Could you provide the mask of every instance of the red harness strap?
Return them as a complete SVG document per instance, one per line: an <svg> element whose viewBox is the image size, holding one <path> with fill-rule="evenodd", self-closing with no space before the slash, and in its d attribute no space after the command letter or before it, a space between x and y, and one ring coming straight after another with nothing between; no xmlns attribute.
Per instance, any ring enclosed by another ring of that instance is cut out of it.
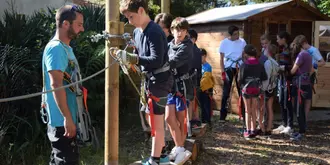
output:
<svg viewBox="0 0 330 165"><path fill-rule="evenodd" d="M187 104L186 99L181 93L180 95L177 91L176 96L179 96L182 100L184 104L185 108L186 107L184 111L184 115L185 113L184 118L184 134L186 135L188 131L186 130L188 130L187 125L187 121L188 123L187 118Z"/></svg>
<svg viewBox="0 0 330 165"><path fill-rule="evenodd" d="M154 112L153 101L157 102L161 101L159 100L161 99L153 95L149 92L148 97L148 105L150 113L150 122L151 132L151 136L154 137L155 135L154 120Z"/></svg>
<svg viewBox="0 0 330 165"><path fill-rule="evenodd" d="M240 96L239 99L238 104L239 116L239 120L243 119L242 118L242 104L241 106L242 102L242 96Z"/></svg>
<svg viewBox="0 0 330 165"><path fill-rule="evenodd" d="M288 89L288 101L292 100L291 99L291 95L290 86L290 82L288 81L286 81L286 85Z"/></svg>
<svg viewBox="0 0 330 165"><path fill-rule="evenodd" d="M83 95L83 99L86 111L88 111L87 102L88 90L84 87L82 87Z"/></svg>
<svg viewBox="0 0 330 165"><path fill-rule="evenodd" d="M302 104L302 100L301 95L303 94L303 90L299 89L298 90L298 96L299 104Z"/></svg>
<svg viewBox="0 0 330 165"><path fill-rule="evenodd" d="M196 114L197 110L197 105L198 107L197 103L198 99L197 101L197 92L195 87L194 89L194 109L193 110Z"/></svg>

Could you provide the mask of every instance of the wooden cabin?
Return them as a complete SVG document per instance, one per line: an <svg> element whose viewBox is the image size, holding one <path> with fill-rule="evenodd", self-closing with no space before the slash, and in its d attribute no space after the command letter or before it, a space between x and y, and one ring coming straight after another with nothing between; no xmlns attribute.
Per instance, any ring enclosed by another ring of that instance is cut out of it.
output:
<svg viewBox="0 0 330 165"><path fill-rule="evenodd" d="M284 1L258 4L219 8L215 8L187 17L187 19L193 29L194 29L199 33L197 44L200 48L205 48L209 54L207 61L213 66L213 74L216 80L216 85L214 90L215 109L221 110L222 86L223 83L220 76L220 57L218 51L220 43L227 35L227 27L234 24L240 28L240 36L246 40L246 42L252 44L261 51L260 38L265 32L272 36L272 42L276 44L276 35L281 31L288 31L292 36L292 38L300 34L305 35L311 44L319 48L325 60L327 55L330 51L330 18L318 11L318 10L299 0L292 0L288 1ZM325 67L319 68L318 75L317 93L313 96L313 107L330 107L330 82L326 83L330 78L326 73L330 71L330 62ZM237 112L237 100L238 98L236 89L235 87L231 102L231 109L233 112Z"/></svg>

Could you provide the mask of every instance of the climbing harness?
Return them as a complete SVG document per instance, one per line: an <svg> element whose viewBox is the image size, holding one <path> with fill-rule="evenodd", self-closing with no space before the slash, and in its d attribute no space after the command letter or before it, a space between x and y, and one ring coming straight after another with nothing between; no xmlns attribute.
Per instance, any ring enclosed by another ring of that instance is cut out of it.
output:
<svg viewBox="0 0 330 165"><path fill-rule="evenodd" d="M78 144L83 146L85 145L89 145L93 144L98 149L100 146L98 138L97 138L95 129L92 125L90 116L88 111L87 102L87 89L83 87L81 83L77 83L73 86L70 86L69 89L72 92L76 94L76 99L78 108L77 115L77 136ZM73 82L77 82L82 80L81 76L80 71L79 65L77 60L70 60L69 53L67 49L61 41L55 39L51 41L58 41L66 52L69 63L68 62L68 67L72 72L70 76L67 72L64 72L64 80L69 84ZM41 104L41 120L47 125L49 121L46 109L46 103L45 94L43 94ZM45 72L44 68L45 62L43 58L42 68L43 70L43 92L46 88L45 83Z"/></svg>
<svg viewBox="0 0 330 165"><path fill-rule="evenodd" d="M297 97L295 101L296 101L297 105L296 114L297 112L297 117L299 117L299 112L300 104L302 104L302 96L304 92L301 88L301 80L304 79L309 79L309 73L307 72L305 73L304 73L300 75L295 77L296 79L295 78L295 83L297 86Z"/></svg>
<svg viewBox="0 0 330 165"><path fill-rule="evenodd" d="M167 97L157 97L152 94L146 87L147 87L146 83L148 83L149 84L151 80L153 84L156 80L155 75L171 70L170 69L169 63L165 63L161 68L157 69L152 72L142 72L138 66L130 64L128 65L123 62L122 59L117 57L116 52L120 49L116 48L111 48L110 50L110 54L119 64L124 73L126 74L134 88L139 95L140 99L141 107L139 111L141 123L141 125L144 131L147 132L149 131L142 113L143 110L148 111L149 111L150 121L151 136L155 136L154 119L154 110L153 103L154 103L160 107L165 108L165 105L161 105L160 102L163 99L167 99ZM130 68L141 77L141 86L140 91L138 88L131 77L128 71L128 68ZM124 39L125 40L127 45L124 50L125 52L128 46L135 47L134 42L129 34L125 34ZM147 96L148 100L144 97ZM147 81L148 78L148 82Z"/></svg>
<svg viewBox="0 0 330 165"><path fill-rule="evenodd" d="M291 100L290 91L290 83L286 78L284 74L285 73L283 73L279 75L278 87L279 91L279 101L281 102L283 101L284 103L283 108L286 109L287 109L287 101L290 101Z"/></svg>
<svg viewBox="0 0 330 165"><path fill-rule="evenodd" d="M227 101L227 109L230 109L231 111L231 100L233 91L233 87L236 87L232 84L236 84L237 87L237 84L236 79L239 72L240 62L241 60L242 62L242 57L241 57L236 60L235 60L228 58L226 58L226 62L227 60L231 61L230 67L224 69L226 74L226 81L229 80L229 77L226 72L227 71L233 67L231 67L235 62L236 66L236 72L234 75L233 73L232 82L234 81L234 83L229 84L231 85L231 89L229 95L229 97ZM239 90L238 88L237 90Z"/></svg>

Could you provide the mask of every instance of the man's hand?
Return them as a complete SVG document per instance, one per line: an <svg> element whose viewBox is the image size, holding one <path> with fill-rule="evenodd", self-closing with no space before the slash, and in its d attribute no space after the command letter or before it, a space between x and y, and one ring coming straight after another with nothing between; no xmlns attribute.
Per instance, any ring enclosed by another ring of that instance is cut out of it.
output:
<svg viewBox="0 0 330 165"><path fill-rule="evenodd" d="M116 56L119 58L121 58L124 64L137 64L138 62L138 55L136 54L128 53L127 51L123 50L119 50L116 52Z"/></svg>
<svg viewBox="0 0 330 165"><path fill-rule="evenodd" d="M64 118L64 125L65 131L64 136L69 137L67 138L72 138L76 136L76 126L71 118Z"/></svg>

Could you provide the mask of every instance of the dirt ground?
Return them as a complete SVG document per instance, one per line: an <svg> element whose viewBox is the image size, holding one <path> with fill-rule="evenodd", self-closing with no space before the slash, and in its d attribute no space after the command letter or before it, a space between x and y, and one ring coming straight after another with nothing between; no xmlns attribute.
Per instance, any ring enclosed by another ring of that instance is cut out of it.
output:
<svg viewBox="0 0 330 165"><path fill-rule="evenodd" d="M228 122L224 123L218 123L219 116L214 116L213 120L214 122L212 127L209 127L205 135L199 139L203 142L202 150L199 154L197 159L192 165L207 165L234 164L240 165L244 164L249 165L269 165L273 164L280 165L323 165L330 164L330 120L318 121L308 121L308 128L307 133L301 142L291 142L288 136L273 134L270 139L263 138L248 141L244 139L240 131L242 127L242 121L239 121L236 116L231 115ZM141 128L137 125L137 127L121 133L120 144L120 164L126 165L150 155L150 141L144 145L144 135L140 130ZM278 120L274 122L275 128L280 124ZM294 126L298 126L296 122Z"/></svg>
<svg viewBox="0 0 330 165"><path fill-rule="evenodd" d="M232 119L228 122L224 123L214 122L213 126L207 132L201 139L203 143L203 151L198 155L198 159L193 165L208 165L231 164L244 164L259 165L278 164L282 165L287 164L291 165L300 164L308 164L323 165L330 164L330 120L324 121L309 121L307 133L301 142L291 142L288 136L278 134L274 134L269 138L258 138L254 140L245 140L240 132L243 123L236 119ZM275 126L278 126L279 122L274 122Z"/></svg>

